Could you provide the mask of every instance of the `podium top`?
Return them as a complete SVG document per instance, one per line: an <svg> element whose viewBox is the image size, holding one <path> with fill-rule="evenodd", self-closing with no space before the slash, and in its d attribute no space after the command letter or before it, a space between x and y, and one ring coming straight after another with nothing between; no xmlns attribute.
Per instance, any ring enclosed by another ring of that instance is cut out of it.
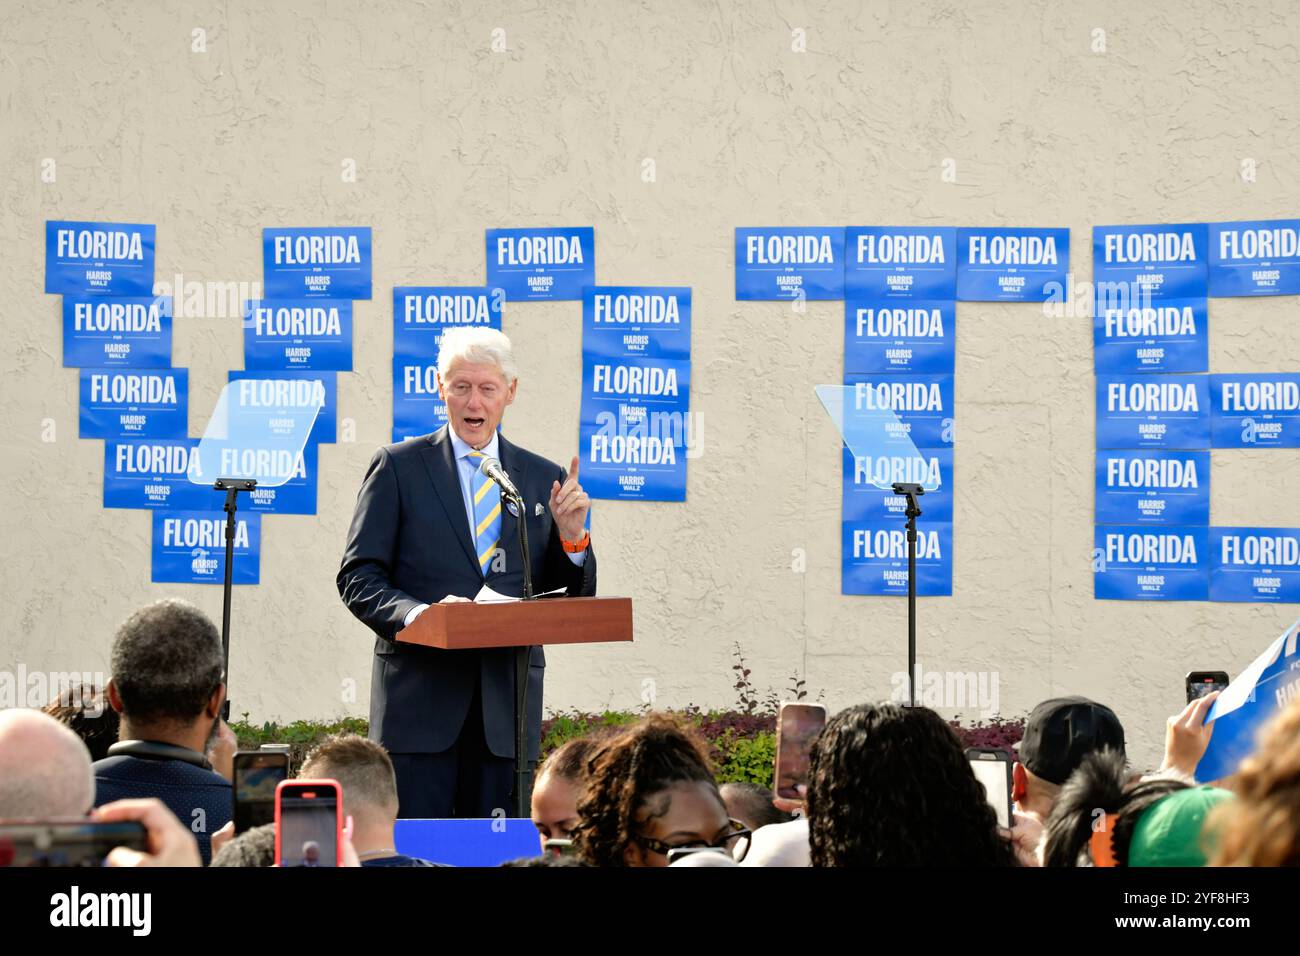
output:
<svg viewBox="0 0 1300 956"><path fill-rule="evenodd" d="M588 643L629 642L633 640L631 599L626 597L566 597L513 602L432 604L395 637L398 642L448 650Z"/></svg>

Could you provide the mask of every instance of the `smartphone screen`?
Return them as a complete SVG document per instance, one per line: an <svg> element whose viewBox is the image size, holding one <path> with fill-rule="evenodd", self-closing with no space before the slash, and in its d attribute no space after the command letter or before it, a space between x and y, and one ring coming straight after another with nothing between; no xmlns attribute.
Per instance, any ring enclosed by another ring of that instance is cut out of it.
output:
<svg viewBox="0 0 1300 956"><path fill-rule="evenodd" d="M983 784L989 804L993 807L996 813L999 826L1010 828L1011 824L1011 764L1008 756L1005 752L973 749L966 750L968 760L976 778Z"/></svg>
<svg viewBox="0 0 1300 956"><path fill-rule="evenodd" d="M1205 696L1212 692L1226 689L1229 683L1227 672L1217 672L1203 671L1188 673L1186 680L1186 690L1188 703Z"/></svg>
<svg viewBox="0 0 1300 956"><path fill-rule="evenodd" d="M775 764L774 791L777 796L788 799L801 799L797 787L808 783L809 757L812 743L824 727L827 719L826 707L816 704L787 703L780 704L777 723L776 760Z"/></svg>
<svg viewBox="0 0 1300 956"><path fill-rule="evenodd" d="M340 816L338 783L331 781L294 781L283 781L276 790L276 833L277 863L282 867L334 867L338 865Z"/></svg>
<svg viewBox="0 0 1300 956"><path fill-rule="evenodd" d="M273 823L275 819L275 795L278 784L288 778L288 753L261 750L236 753L234 760L234 779L233 783L234 817L236 833L242 833L255 827Z"/></svg>
<svg viewBox="0 0 1300 956"><path fill-rule="evenodd" d="M127 847L144 853L147 849L147 837L143 826L137 821L97 822L78 819L63 821L10 821L0 825L0 867L99 867L113 847Z"/></svg>

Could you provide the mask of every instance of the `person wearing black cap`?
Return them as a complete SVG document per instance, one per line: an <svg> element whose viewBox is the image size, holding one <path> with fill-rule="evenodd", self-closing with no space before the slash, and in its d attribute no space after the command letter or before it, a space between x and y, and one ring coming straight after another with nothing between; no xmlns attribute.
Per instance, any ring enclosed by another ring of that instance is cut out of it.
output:
<svg viewBox="0 0 1300 956"><path fill-rule="evenodd" d="M1018 746L1019 760L1013 765L1012 794L1015 804L1015 819L1011 835L1022 863L1033 863L1042 832L1042 826L1050 814L1061 787L1088 754L1106 747L1124 754L1125 740L1123 728L1112 709L1085 698L1076 696L1047 700L1036 706L1027 719L1024 734Z"/></svg>

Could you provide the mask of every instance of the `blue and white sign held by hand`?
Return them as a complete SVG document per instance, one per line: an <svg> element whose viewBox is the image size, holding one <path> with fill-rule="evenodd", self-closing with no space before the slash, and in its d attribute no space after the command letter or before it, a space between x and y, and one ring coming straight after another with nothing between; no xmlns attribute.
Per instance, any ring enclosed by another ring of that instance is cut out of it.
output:
<svg viewBox="0 0 1300 956"><path fill-rule="evenodd" d="M203 477L198 452L199 439L191 438L106 441L103 486L103 506L107 508L203 510L225 499L209 486L217 476L211 476L208 487L193 483L189 476Z"/></svg>
<svg viewBox="0 0 1300 956"><path fill-rule="evenodd" d="M844 298L845 279L844 258L845 227L737 227L735 231L735 299L743 301L770 300L838 300Z"/></svg>
<svg viewBox="0 0 1300 956"><path fill-rule="evenodd" d="M1230 602L1300 603L1300 528L1210 527L1211 567L1210 600Z"/></svg>
<svg viewBox="0 0 1300 956"><path fill-rule="evenodd" d="M1210 447L1209 383L1206 376L1145 375L1129 376L1097 376L1096 435L1098 449L1148 448L1165 449L1204 449Z"/></svg>
<svg viewBox="0 0 1300 956"><path fill-rule="evenodd" d="M79 437L115 440L135 438L183 438L188 436L188 369L100 369L84 368L80 370L79 395Z"/></svg>
<svg viewBox="0 0 1300 956"><path fill-rule="evenodd" d="M865 300L849 298L845 303L845 349L844 368L847 373L891 373L934 374L953 373L955 364L955 303L951 300Z"/></svg>
<svg viewBox="0 0 1300 956"><path fill-rule="evenodd" d="M581 298L583 288L595 284L594 227L501 228L486 230L487 287L503 290L508 301L551 300L576 300Z"/></svg>
<svg viewBox="0 0 1300 956"><path fill-rule="evenodd" d="M268 227L263 229L264 297L268 299L328 298L339 299L370 299L372 295L372 255L370 227L326 227L276 228Z"/></svg>
<svg viewBox="0 0 1300 956"><path fill-rule="evenodd" d="M957 230L957 300L964 301L1044 302L1066 286L1069 269L1069 230L1065 228L963 228Z"/></svg>
<svg viewBox="0 0 1300 956"><path fill-rule="evenodd" d="M869 416L882 411L892 412L899 420L904 437L911 441L908 450L952 446L954 435L953 398L953 375L904 375L847 373L845 377L845 386L852 386L844 411L846 422L859 412Z"/></svg>
<svg viewBox="0 0 1300 956"><path fill-rule="evenodd" d="M151 582L156 583L190 583L224 585L226 514L219 510L183 511L154 511L153 518ZM233 555L232 584L255 585L260 582L260 544L261 514L246 512L242 507L237 513Z"/></svg>
<svg viewBox="0 0 1300 956"><path fill-rule="evenodd" d="M1113 451L1097 451L1096 458L1095 520L1097 524L1168 526L1209 525L1210 453L1203 451Z"/></svg>
<svg viewBox="0 0 1300 956"><path fill-rule="evenodd" d="M485 287L415 286L399 286L393 288L393 356L417 362L436 364L442 336L447 329L463 326L484 326L500 331L502 327L502 307L505 297L504 290Z"/></svg>
<svg viewBox="0 0 1300 956"><path fill-rule="evenodd" d="M1217 297L1286 295L1300 294L1300 219L1263 221L1247 221L1209 224L1209 295Z"/></svg>
<svg viewBox="0 0 1300 956"><path fill-rule="evenodd" d="M76 295L153 296L156 228L153 224L131 224L76 221L46 221L46 266L44 292L52 294Z"/></svg>
<svg viewBox="0 0 1300 956"><path fill-rule="evenodd" d="M1155 299L1204 298L1208 293L1208 237L1206 223L1189 224L1122 226L1095 226L1093 230L1094 284L1098 305L1121 307L1144 305Z"/></svg>
<svg viewBox="0 0 1300 956"><path fill-rule="evenodd" d="M353 366L353 301L345 299L312 299L280 300L246 300L244 307L244 332L245 368L251 370L289 370L293 369L351 371Z"/></svg>
<svg viewBox="0 0 1300 956"><path fill-rule="evenodd" d="M878 522L860 522L844 520L842 524L842 570L841 593L852 595L908 595L908 546L904 523L897 520ZM952 523L928 521L928 513L918 523L916 553L916 592L918 596L950 596L952 592ZM928 494L921 499L923 508Z"/></svg>
<svg viewBox="0 0 1300 956"><path fill-rule="evenodd" d="M1196 779L1202 782L1222 780L1236 773L1242 761L1256 751L1260 731L1300 695L1300 655L1297 644L1300 639L1300 619L1275 640L1219 694L1207 715L1207 722L1214 722L1214 727L1207 749L1195 771Z"/></svg>
<svg viewBox="0 0 1300 956"><path fill-rule="evenodd" d="M847 227L845 234L845 281L844 294L846 298L876 300L902 298L911 299L953 300L957 294L956 228L950 227L905 227L872 226L868 227Z"/></svg>
<svg viewBox="0 0 1300 956"><path fill-rule="evenodd" d="M1206 298L1191 299L1160 299L1141 305L1112 306L1099 302L1094 313L1094 346L1095 366L1098 374L1121 375L1144 373L1183 373L1208 371L1208 337Z"/></svg>
<svg viewBox="0 0 1300 956"><path fill-rule="evenodd" d="M63 300L63 363L65 367L132 368L170 368L172 363L173 299L169 296L112 297L64 295Z"/></svg>
<svg viewBox="0 0 1300 956"><path fill-rule="evenodd" d="M337 439L337 373L330 371L305 371L299 370L277 371L235 370L228 373L228 382L247 382L240 389L238 401L240 407L268 413L272 412L285 419L294 419L322 404L312 427L308 442L334 443Z"/></svg>
<svg viewBox="0 0 1300 956"><path fill-rule="evenodd" d="M1165 600L1203 601L1207 599L1209 585L1208 528L1192 527L1160 529L1137 526L1096 526L1093 561L1095 598L1117 600Z"/></svg>
<svg viewBox="0 0 1300 956"><path fill-rule="evenodd" d="M1300 448L1300 373L1259 373L1253 374L1215 374L1210 376L1211 424L1212 448Z"/></svg>

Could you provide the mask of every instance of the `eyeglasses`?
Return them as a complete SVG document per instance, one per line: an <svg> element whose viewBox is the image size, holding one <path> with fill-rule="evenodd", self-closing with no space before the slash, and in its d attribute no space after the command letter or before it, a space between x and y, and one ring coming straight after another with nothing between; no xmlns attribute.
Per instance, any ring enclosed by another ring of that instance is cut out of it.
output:
<svg viewBox="0 0 1300 956"><path fill-rule="evenodd" d="M652 852L666 856L671 850L691 848L725 849L734 861L741 862L745 857L751 844L752 831L741 822L734 819L728 819L728 832L713 842L693 841L672 844L638 834L632 835L632 840Z"/></svg>

